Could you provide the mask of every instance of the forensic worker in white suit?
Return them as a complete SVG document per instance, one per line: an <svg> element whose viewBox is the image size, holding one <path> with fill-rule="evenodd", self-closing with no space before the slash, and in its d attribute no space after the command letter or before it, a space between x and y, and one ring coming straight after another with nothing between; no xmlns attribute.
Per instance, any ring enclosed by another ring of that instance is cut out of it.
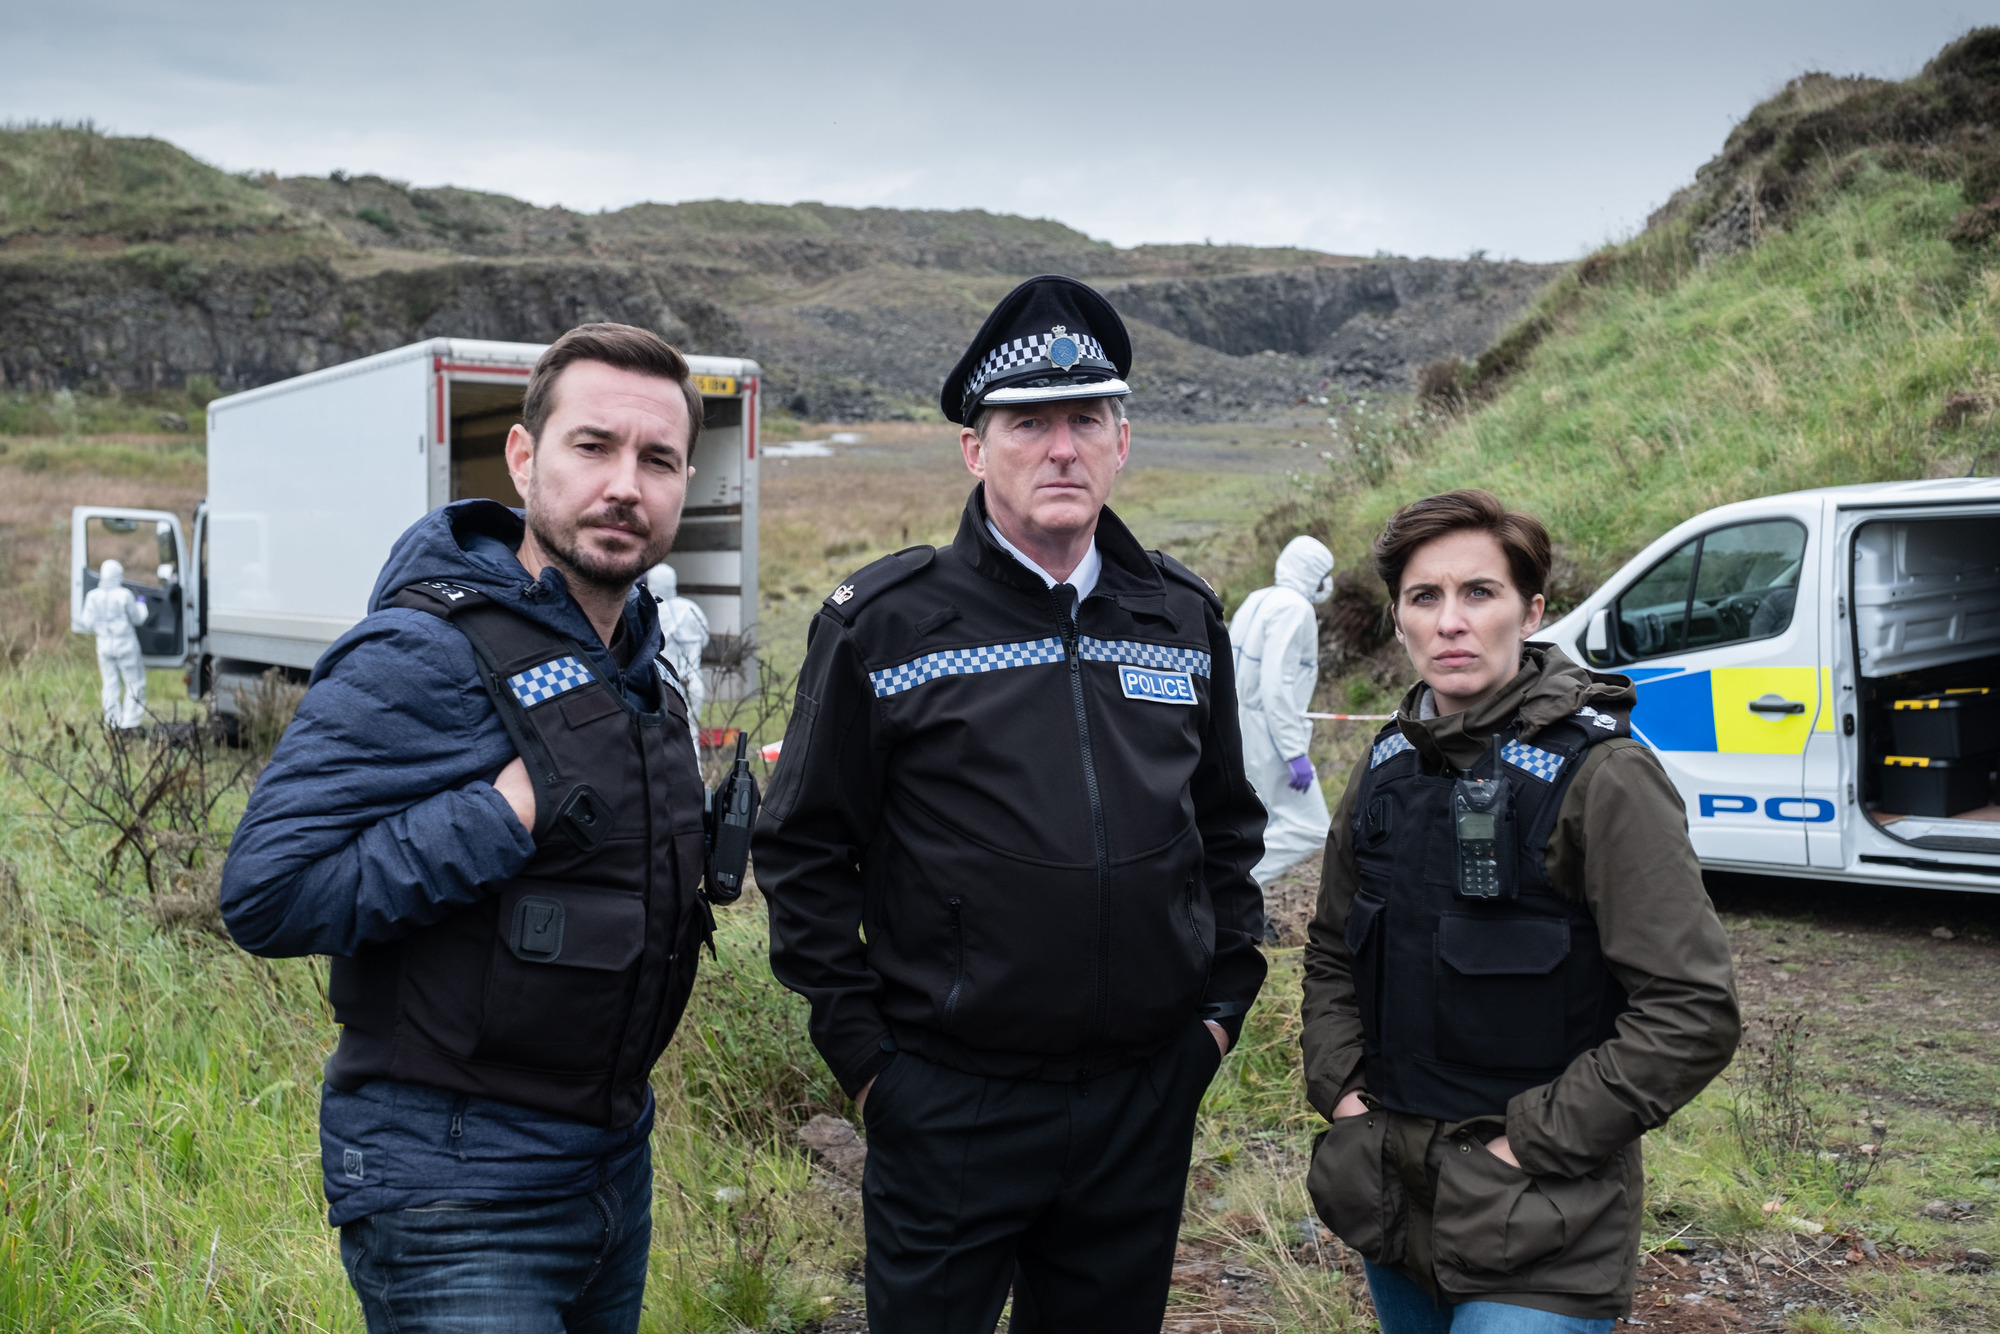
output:
<svg viewBox="0 0 2000 1334"><path fill-rule="evenodd" d="M1312 723L1305 717L1318 681L1318 627L1314 607L1331 597L1334 558L1324 543L1303 534L1287 544L1276 562L1274 586L1251 592L1230 623L1246 773L1268 812L1263 856L1251 872L1261 889L1322 847L1330 826L1330 814L1308 754Z"/></svg>
<svg viewBox="0 0 2000 1334"><path fill-rule="evenodd" d="M647 576L647 587L660 602L659 615L665 644L664 652L680 678L687 696L691 729L698 747L701 711L705 698L705 685L701 670L702 656L710 637L710 629L704 612L694 601L678 595L676 570L665 563L652 567Z"/></svg>
<svg viewBox="0 0 2000 1334"><path fill-rule="evenodd" d="M149 613L145 601L123 585L123 566L118 560L105 560L101 566L99 585L84 596L81 619L86 629L95 635L102 685L101 702L106 723L112 727L133 728L142 725L145 715L145 672L136 628L147 621ZM124 698L121 705L121 680Z"/></svg>

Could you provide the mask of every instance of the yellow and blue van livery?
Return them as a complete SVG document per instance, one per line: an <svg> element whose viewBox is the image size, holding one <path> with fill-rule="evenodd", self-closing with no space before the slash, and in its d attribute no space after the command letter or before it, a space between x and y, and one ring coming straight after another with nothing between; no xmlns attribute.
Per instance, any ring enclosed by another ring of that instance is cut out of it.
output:
<svg viewBox="0 0 2000 1334"><path fill-rule="evenodd" d="M1991 808L1940 815L1885 810L1871 773L1882 768L1878 698L1925 680L1942 689L2000 681L2000 479L1972 478L1831 488L1741 502L1701 513L1659 538L1543 635L1592 670L1628 676L1637 688L1632 734L1654 750L1682 795L1696 852L1708 868L2000 892L2000 793Z"/></svg>

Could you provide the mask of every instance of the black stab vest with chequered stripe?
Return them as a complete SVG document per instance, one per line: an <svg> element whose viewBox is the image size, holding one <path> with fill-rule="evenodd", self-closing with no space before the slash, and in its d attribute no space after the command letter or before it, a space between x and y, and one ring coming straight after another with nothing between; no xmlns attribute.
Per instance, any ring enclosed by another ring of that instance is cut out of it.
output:
<svg viewBox="0 0 2000 1334"><path fill-rule="evenodd" d="M702 785L680 693L662 680L659 712L629 708L615 683L596 680L579 646L469 589L433 581L408 587L390 603L446 618L471 641L484 683L534 783L536 852L517 876L493 886L487 897L405 937L332 962L330 993L343 1034L326 1072L330 1083L348 1088L381 1076L487 1097L601 1126L627 1125L643 1111L648 1074L674 1032L693 984L699 947L710 938L714 919L697 891L703 867Z"/></svg>
<svg viewBox="0 0 2000 1334"><path fill-rule="evenodd" d="M1461 899L1456 892L1456 844L1451 799L1457 773L1426 774L1420 754L1392 722L1377 735L1355 805L1352 829L1359 883L1345 929L1364 1036L1363 1070L1368 1092L1390 1109L1450 1122L1504 1113L1510 1097L1555 1079L1576 1057L1608 1038L1627 999L1602 960L1596 925L1585 904L1560 896L1546 874L1546 851L1564 798L1591 744L1630 734L1622 719L1592 711L1540 730L1531 743L1508 741L1502 762L1511 790L1516 897L1495 901ZM1494 762L1490 747L1467 776L1491 779Z"/></svg>

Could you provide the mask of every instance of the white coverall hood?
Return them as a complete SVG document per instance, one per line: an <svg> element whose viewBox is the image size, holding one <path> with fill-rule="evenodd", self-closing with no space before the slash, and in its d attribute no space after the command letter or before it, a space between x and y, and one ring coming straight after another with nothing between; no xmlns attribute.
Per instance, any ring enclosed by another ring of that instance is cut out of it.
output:
<svg viewBox="0 0 2000 1334"><path fill-rule="evenodd" d="M99 587L108 590L114 590L122 587L124 570L121 562L114 559L107 559L101 564Z"/></svg>
<svg viewBox="0 0 2000 1334"><path fill-rule="evenodd" d="M1313 537L1302 535L1293 539L1282 551L1275 565L1275 584L1298 592L1315 605L1329 600L1332 589L1331 576L1335 566L1334 556L1325 545Z"/></svg>
<svg viewBox="0 0 2000 1334"><path fill-rule="evenodd" d="M651 568L646 576L648 589L663 603L671 602L677 595L677 573L672 565L662 563Z"/></svg>

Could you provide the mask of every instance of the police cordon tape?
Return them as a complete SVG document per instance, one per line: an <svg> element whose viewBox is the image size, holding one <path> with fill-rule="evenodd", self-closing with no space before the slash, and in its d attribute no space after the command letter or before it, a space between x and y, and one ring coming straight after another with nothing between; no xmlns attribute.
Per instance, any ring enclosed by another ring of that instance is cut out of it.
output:
<svg viewBox="0 0 2000 1334"><path fill-rule="evenodd" d="M1308 719L1330 721L1387 721L1395 718L1395 714L1379 715L1307 712L1303 716ZM781 754L783 743L782 739L759 748L759 758L768 763L775 762ZM703 744L710 744L705 736Z"/></svg>

